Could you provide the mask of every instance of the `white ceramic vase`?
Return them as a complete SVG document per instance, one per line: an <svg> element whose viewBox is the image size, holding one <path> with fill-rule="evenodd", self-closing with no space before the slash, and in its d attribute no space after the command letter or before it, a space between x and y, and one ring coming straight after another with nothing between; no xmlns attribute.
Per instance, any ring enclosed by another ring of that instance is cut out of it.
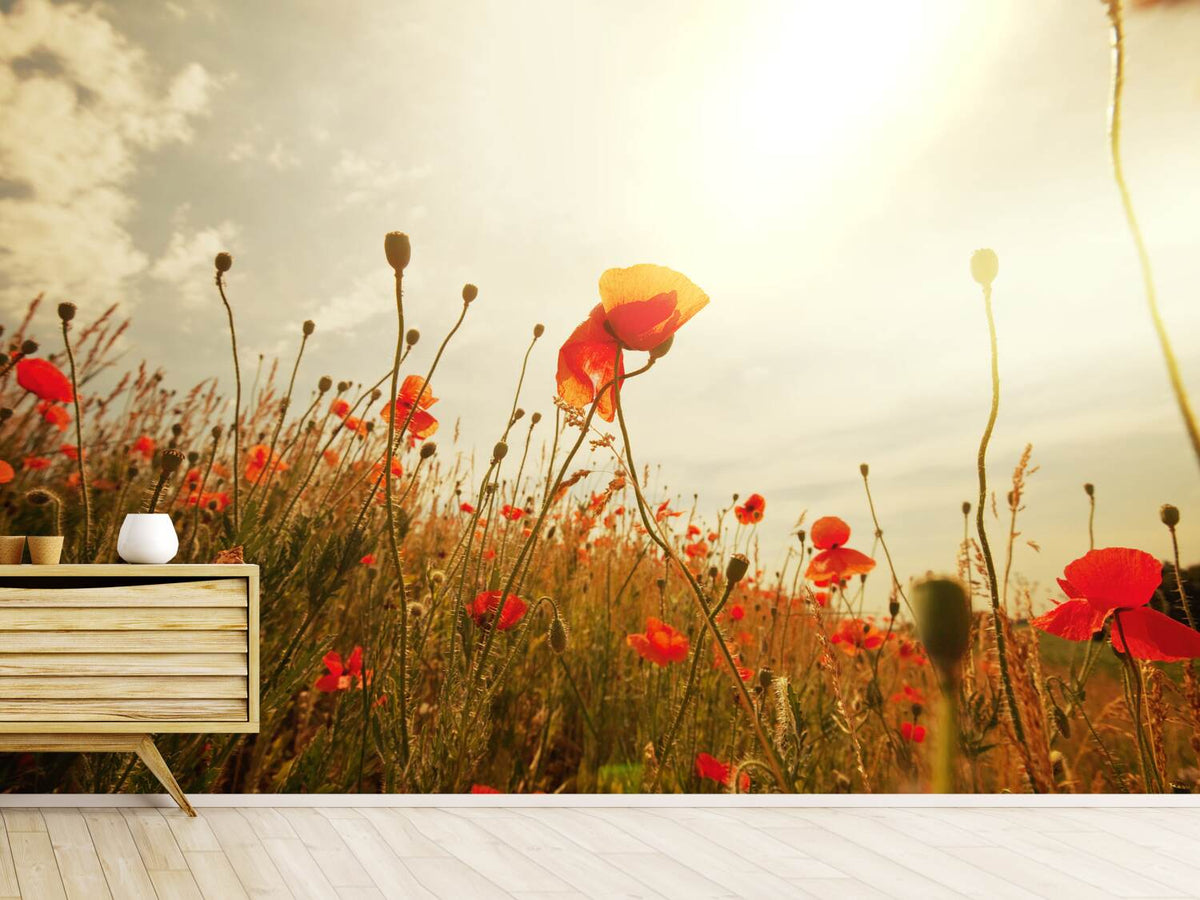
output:
<svg viewBox="0 0 1200 900"><path fill-rule="evenodd" d="M170 516L165 513L131 513L126 516L121 527L117 544L117 552L121 559L131 564L164 564L172 560L178 551L178 539Z"/></svg>

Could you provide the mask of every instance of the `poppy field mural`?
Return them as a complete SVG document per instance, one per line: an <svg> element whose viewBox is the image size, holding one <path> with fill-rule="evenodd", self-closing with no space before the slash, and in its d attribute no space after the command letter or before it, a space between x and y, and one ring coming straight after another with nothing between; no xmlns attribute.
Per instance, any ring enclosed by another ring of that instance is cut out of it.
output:
<svg viewBox="0 0 1200 900"><path fill-rule="evenodd" d="M131 312L54 282L5 305L0 362L0 534L64 535L64 563L114 562L122 518L141 509L168 513L179 539L178 563L255 562L262 570L261 734L162 736L158 743L185 791L465 793L1200 793L1200 567L1195 567L1199 439L1183 370L1196 354L1167 325L1122 153L1126 19L1116 0L1099 13L1101 63L1112 79L1096 101L1106 208L1120 240L1086 255L1118 257L1136 291L1114 299L1145 331L1093 339L1086 308L1071 326L1005 319L1010 297L1032 281L1021 255L987 247L991 212L961 211L941 278L954 314L920 306L895 272L905 239L800 255L785 242L770 269L727 208L721 241L695 252L636 228L609 244L546 216L496 225L494 208L460 211L461 248L439 226L423 231L428 208L363 201L351 183L371 166L341 154L336 211L370 223L365 274L333 304L312 304L266 288L294 268L315 282L348 251L281 204L259 228L287 230L276 259L251 251L253 228L216 227L170 244L145 278L179 277L172 302ZM151 777L122 756L0 756L8 791L151 791ZM1136 343L1154 365L1132 405L1154 402L1157 418L1125 426L1119 409L1078 390ZM909 323L887 356L888 325L821 293L861 278ZM174 130L124 135L140 152L191 139L187 81L168 97ZM99 12L32 2L7 15L49 48L57 9L78 26ZM255 157L281 173L293 165L256 120L216 171ZM773 210L750 165L729 175L735 206L756 195L763 232L795 212ZM1070 449L1044 467L1007 403L1042 415L1028 427ZM655 210L709 227L694 181ZM915 422L896 415L891 386L909 377L914 396L939 390ZM500 266L483 233L538 245L517 269ZM62 74L24 46L12 85ZM891 465L917 459L907 501L893 505L904 477L857 450L870 445ZM311 316L264 337L264 307ZM1132 447L1145 452L1105 481L1087 474ZM161 346L134 337L139 316L165 318ZM1054 366L1088 349L1082 378L1059 384ZM1034 518L1045 481L1052 481L1053 528ZM407 169L383 182L400 194L425 176ZM767 364L782 357L805 374L798 387ZM823 271L802 290L786 279L793 266ZM8 254L2 287L30 287ZM478 254L498 277L464 284ZM756 307L753 292L776 280L786 286ZM592 266L595 246L612 247L611 260Z"/></svg>

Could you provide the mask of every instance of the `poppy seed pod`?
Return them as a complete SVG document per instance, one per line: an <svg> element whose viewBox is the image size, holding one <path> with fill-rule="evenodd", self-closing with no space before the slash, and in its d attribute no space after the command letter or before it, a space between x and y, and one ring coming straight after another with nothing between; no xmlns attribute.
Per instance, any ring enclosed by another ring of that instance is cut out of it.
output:
<svg viewBox="0 0 1200 900"><path fill-rule="evenodd" d="M499 461L504 459L508 451L508 445L503 441L499 441L494 445L492 457L494 461Z"/></svg>
<svg viewBox="0 0 1200 900"><path fill-rule="evenodd" d="M351 386L351 382L343 380L337 383L337 392L340 394L345 393Z"/></svg>
<svg viewBox="0 0 1200 900"><path fill-rule="evenodd" d="M407 267L411 258L411 246L408 236L401 232L389 232L385 237L385 254L388 262L396 273L400 273Z"/></svg>
<svg viewBox="0 0 1200 900"><path fill-rule="evenodd" d="M649 351L649 356L651 360L656 360L666 355L670 350L673 344L674 335L672 335Z"/></svg>
<svg viewBox="0 0 1200 900"><path fill-rule="evenodd" d="M331 376L322 376L318 382L318 386L319 392L323 394L329 391L333 384Z"/></svg>
<svg viewBox="0 0 1200 900"><path fill-rule="evenodd" d="M912 591L912 604L919 633L927 654L944 680L957 680L960 663L970 644L971 620L971 604L966 590L959 580L949 577L932 577L916 584Z"/></svg>
<svg viewBox="0 0 1200 900"><path fill-rule="evenodd" d="M427 442L422 445L420 451L419 455L421 459L428 459L435 455L437 448L436 442Z"/></svg>
<svg viewBox="0 0 1200 900"><path fill-rule="evenodd" d="M550 624L548 632L548 642L551 648L554 653L560 655L567 649L569 638L567 627L561 618L556 614Z"/></svg>
<svg viewBox="0 0 1200 900"><path fill-rule="evenodd" d="M1180 520L1180 514L1178 508L1171 504L1163 504L1160 509L1160 517L1163 524L1172 529L1177 526Z"/></svg>
<svg viewBox="0 0 1200 900"><path fill-rule="evenodd" d="M1083 486L1086 495L1090 497L1094 496L1095 489L1093 483L1085 483Z"/></svg>
<svg viewBox="0 0 1200 900"><path fill-rule="evenodd" d="M412 328L407 331L405 338L407 346L415 345L420 340L420 334L419 330L415 328Z"/></svg>
<svg viewBox="0 0 1200 900"><path fill-rule="evenodd" d="M979 249L972 254L970 265L972 277L978 283L986 287L991 285L997 276L999 264L997 255L992 249Z"/></svg>
<svg viewBox="0 0 1200 900"><path fill-rule="evenodd" d="M64 322L69 322L74 319L77 311L76 304L69 302L64 302L59 304L57 309L60 320Z"/></svg>
<svg viewBox="0 0 1200 900"><path fill-rule="evenodd" d="M540 412L535 411L532 415L530 421L531 425L535 425L539 423L542 417Z"/></svg>
<svg viewBox="0 0 1200 900"><path fill-rule="evenodd" d="M34 354L38 351L39 347L38 343L35 340L27 339L22 342L20 347L20 351L23 356L29 356Z"/></svg>
<svg viewBox="0 0 1200 900"><path fill-rule="evenodd" d="M535 339L539 338L544 334L545 328L543 324L537 323L534 327L533 331L533 335Z"/></svg>
<svg viewBox="0 0 1200 900"><path fill-rule="evenodd" d="M735 584L741 581L747 573L749 568L749 560L744 554L736 553L729 558L726 569L726 575L727 581L731 584Z"/></svg>
<svg viewBox="0 0 1200 900"><path fill-rule="evenodd" d="M183 452L175 449L168 449L162 453L160 465L163 472L169 474L177 470L186 458Z"/></svg>
<svg viewBox="0 0 1200 900"><path fill-rule="evenodd" d="M224 251L217 254L214 261L215 268L218 273L224 273L230 270L232 266L233 259L230 253Z"/></svg>
<svg viewBox="0 0 1200 900"><path fill-rule="evenodd" d="M519 420L524 417L525 413L523 408L517 408L514 412L512 417L512 421L515 422Z"/></svg>
<svg viewBox="0 0 1200 900"><path fill-rule="evenodd" d="M467 283L462 289L462 298L465 303L470 303L474 301L478 295L478 288L473 284Z"/></svg>
<svg viewBox="0 0 1200 900"><path fill-rule="evenodd" d="M773 670L768 667L764 667L758 671L758 684L762 690L767 690L773 681L774 677Z"/></svg>
<svg viewBox="0 0 1200 900"><path fill-rule="evenodd" d="M860 469L860 473L865 479L869 474L869 465L866 463L861 463L859 469Z"/></svg>
<svg viewBox="0 0 1200 900"><path fill-rule="evenodd" d="M969 515L972 507L970 501L963 501L962 506L962 512L964 516Z"/></svg>
<svg viewBox="0 0 1200 900"><path fill-rule="evenodd" d="M889 600L888 609L889 614L893 619L897 617L900 611L900 603L894 596Z"/></svg>
<svg viewBox="0 0 1200 900"><path fill-rule="evenodd" d="M302 326L302 332L304 336L311 336L315 330L315 322L312 320L305 320Z"/></svg>

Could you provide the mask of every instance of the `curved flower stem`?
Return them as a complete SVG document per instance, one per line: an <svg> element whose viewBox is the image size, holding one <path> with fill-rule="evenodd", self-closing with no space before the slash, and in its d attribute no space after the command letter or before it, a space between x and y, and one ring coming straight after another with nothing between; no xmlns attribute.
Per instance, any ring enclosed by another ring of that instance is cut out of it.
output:
<svg viewBox="0 0 1200 900"><path fill-rule="evenodd" d="M661 538L651 521L636 473L636 468L627 427L623 414L621 399L622 379L616 379L613 388L614 405L625 449L626 458L639 512L650 537L661 548L668 559L683 573L691 588L706 626L723 658L729 673L750 717L762 749L780 790L785 793L789 792L789 786L776 751L769 739L755 710L754 701L739 674L737 666L714 620L702 589L668 543ZM618 364L614 370L618 372L621 350L618 346L617 354Z"/></svg>
<svg viewBox="0 0 1200 900"><path fill-rule="evenodd" d="M1173 561L1176 586L1179 596L1188 624L1193 630L1197 630L1197 623L1189 603L1181 576L1179 549L1175 526L1171 525L1167 527L1170 533L1173 552Z"/></svg>
<svg viewBox="0 0 1200 900"><path fill-rule="evenodd" d="M233 481L233 527L236 534L239 524L240 494L239 484L241 479L240 461L241 425L240 416L241 394L241 383L240 368L233 313L225 292L222 271L217 271L215 282L226 310L229 324L235 375L235 412L233 428L234 446L232 481Z"/></svg>
<svg viewBox="0 0 1200 900"><path fill-rule="evenodd" d="M402 765L407 765L409 754L407 679L407 600L403 569L397 540L391 471L395 447L396 431L395 399L398 391L398 379L405 338L403 299L403 268L395 271L395 292L398 327L395 356L391 374L391 389L389 400L388 432L384 466L381 475L384 482L388 546L397 575L399 595L399 618L400 642L398 674L399 718ZM370 702L368 685L364 683L364 729L370 728ZM362 762L360 758L359 775L359 789L361 790ZM417 405L415 400L409 412L409 421Z"/></svg>
<svg viewBox="0 0 1200 900"><path fill-rule="evenodd" d="M985 512L987 502L986 453L998 414L1000 385L998 363L997 337L991 298L991 285L986 284L982 287L990 339L992 395L989 417L980 442L977 461L979 493L976 515L976 525L987 573L991 600L993 624L1001 682L1016 741L1021 746L1025 746L1025 734L1009 671L1004 621L1006 614L1001 607L997 575L986 533Z"/></svg>
<svg viewBox="0 0 1200 900"><path fill-rule="evenodd" d="M1114 180L1118 188L1125 217L1138 257L1147 305L1161 348L1173 392L1198 462L1200 462L1200 430L1190 404L1178 363L1158 307L1157 295L1148 251L1134 209L1131 195L1125 178L1121 153L1121 136L1124 77L1124 26L1121 0L1107 0L1106 9L1111 28L1112 68L1109 114L1109 147Z"/></svg>
<svg viewBox="0 0 1200 900"><path fill-rule="evenodd" d="M62 322L62 333L68 357L75 413L75 421L77 460L77 468L80 479L80 487L84 521L84 535L80 561L91 562L91 523L89 494L85 468L85 451L82 440L81 405L80 406L75 357L70 343L68 322L65 318Z"/></svg>
<svg viewBox="0 0 1200 900"><path fill-rule="evenodd" d="M862 477L870 511L875 529L875 534L884 552L892 579L894 589L903 600L906 607L915 620L915 616L905 592L897 576L895 568L878 519L869 484L869 477L866 471L861 471Z"/></svg>
<svg viewBox="0 0 1200 900"><path fill-rule="evenodd" d="M1134 687L1134 704L1132 710L1144 785L1148 791L1152 785L1161 793L1164 787L1161 781L1150 743L1146 736L1143 726L1144 716L1144 687L1140 667L1130 652L1130 645L1127 641L1120 610L1113 610L1114 621L1125 651L1120 655L1127 668Z"/></svg>

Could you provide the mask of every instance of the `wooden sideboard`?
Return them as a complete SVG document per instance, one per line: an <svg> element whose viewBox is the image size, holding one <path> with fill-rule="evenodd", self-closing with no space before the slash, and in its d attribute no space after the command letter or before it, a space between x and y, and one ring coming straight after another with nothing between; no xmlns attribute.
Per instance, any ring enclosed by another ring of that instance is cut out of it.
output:
<svg viewBox="0 0 1200 900"><path fill-rule="evenodd" d="M0 565L0 751L56 752L60 751L135 752L187 814L196 815L154 744L152 734L172 732L197 733L257 732L259 728L259 567L251 565L114 565Z"/></svg>

